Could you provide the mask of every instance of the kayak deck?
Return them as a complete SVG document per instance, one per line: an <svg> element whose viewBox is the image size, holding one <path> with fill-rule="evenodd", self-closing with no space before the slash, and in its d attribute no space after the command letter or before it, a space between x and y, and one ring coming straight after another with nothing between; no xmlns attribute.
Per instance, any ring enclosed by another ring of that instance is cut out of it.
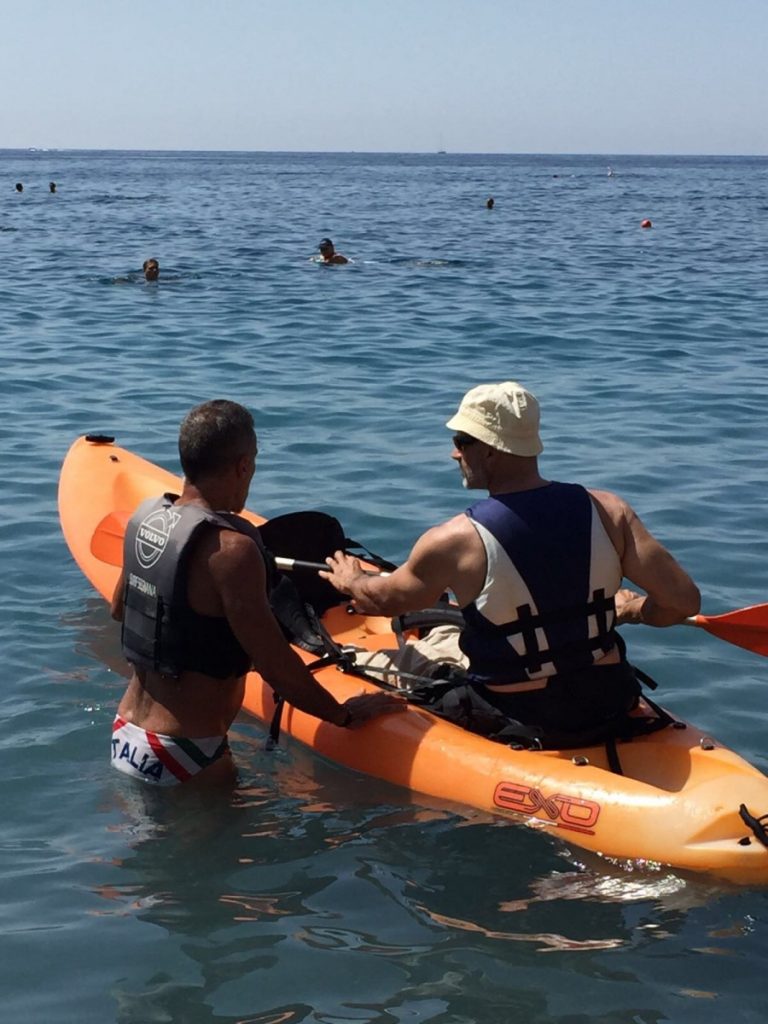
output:
<svg viewBox="0 0 768 1024"><path fill-rule="evenodd" d="M517 750L469 732L411 704L404 712L379 718L356 730L342 730L286 705L280 729L335 762L422 794L480 809L537 827L606 857L706 872L739 884L768 885L768 848L740 817L742 803L756 819L768 812L768 779L752 765L687 722L617 745L623 775L612 772L603 746L563 751ZM101 596L110 599L118 578L122 559L122 537L128 517L142 500L165 490L178 491L181 482L174 475L113 444L79 438L64 459L59 484L59 511L63 533L74 559ZM340 604L323 615L323 624L337 644L379 649L397 646L389 620L357 614ZM328 665L314 672L319 682L342 701L361 692L376 692L377 684ZM255 671L248 674L243 708L268 724L274 712L274 693ZM296 649L308 664L317 656ZM265 520L245 511L256 525Z"/></svg>

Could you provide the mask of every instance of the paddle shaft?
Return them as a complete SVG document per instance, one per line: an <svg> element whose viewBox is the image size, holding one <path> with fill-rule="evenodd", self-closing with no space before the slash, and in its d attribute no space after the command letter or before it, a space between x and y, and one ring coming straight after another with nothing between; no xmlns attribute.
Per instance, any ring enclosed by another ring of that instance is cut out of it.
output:
<svg viewBox="0 0 768 1024"><path fill-rule="evenodd" d="M274 560L277 567L280 571L290 572L299 570L312 571L329 571L329 566L325 563L319 563L284 557L279 556L275 556ZM374 575L387 576L391 574L385 572L371 572L367 575Z"/></svg>

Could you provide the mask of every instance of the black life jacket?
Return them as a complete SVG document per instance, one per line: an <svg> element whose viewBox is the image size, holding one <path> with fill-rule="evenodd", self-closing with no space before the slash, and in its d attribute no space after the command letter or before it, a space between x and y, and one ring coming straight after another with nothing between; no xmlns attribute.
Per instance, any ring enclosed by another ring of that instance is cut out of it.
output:
<svg viewBox="0 0 768 1024"><path fill-rule="evenodd" d="M211 511L196 505L174 505L176 495L167 494L142 502L127 525L124 546L124 608L121 638L124 656L133 664L162 674L176 677L184 671L195 671L220 679L243 675L250 667L250 659L234 635L226 618L200 615L189 606L187 595L189 558L201 532L211 528L233 530L249 535L264 554L258 530L239 516Z"/></svg>

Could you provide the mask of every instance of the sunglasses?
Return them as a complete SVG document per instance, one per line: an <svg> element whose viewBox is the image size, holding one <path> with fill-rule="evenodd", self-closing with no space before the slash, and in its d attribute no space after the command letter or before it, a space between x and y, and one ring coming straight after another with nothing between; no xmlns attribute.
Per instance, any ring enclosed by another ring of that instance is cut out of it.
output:
<svg viewBox="0 0 768 1024"><path fill-rule="evenodd" d="M478 439L461 431L453 436L452 441L455 448L461 452L466 447L477 442Z"/></svg>

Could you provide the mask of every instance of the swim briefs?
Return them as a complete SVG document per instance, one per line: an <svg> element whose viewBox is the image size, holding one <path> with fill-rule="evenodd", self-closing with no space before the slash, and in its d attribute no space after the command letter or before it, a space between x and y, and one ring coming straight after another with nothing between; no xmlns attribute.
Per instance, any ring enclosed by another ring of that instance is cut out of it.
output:
<svg viewBox="0 0 768 1024"><path fill-rule="evenodd" d="M224 755L229 749L227 737L198 738L193 740L150 732L126 721L117 715L113 723L111 747L111 764L117 770L148 783L161 786L177 785L190 779Z"/></svg>

